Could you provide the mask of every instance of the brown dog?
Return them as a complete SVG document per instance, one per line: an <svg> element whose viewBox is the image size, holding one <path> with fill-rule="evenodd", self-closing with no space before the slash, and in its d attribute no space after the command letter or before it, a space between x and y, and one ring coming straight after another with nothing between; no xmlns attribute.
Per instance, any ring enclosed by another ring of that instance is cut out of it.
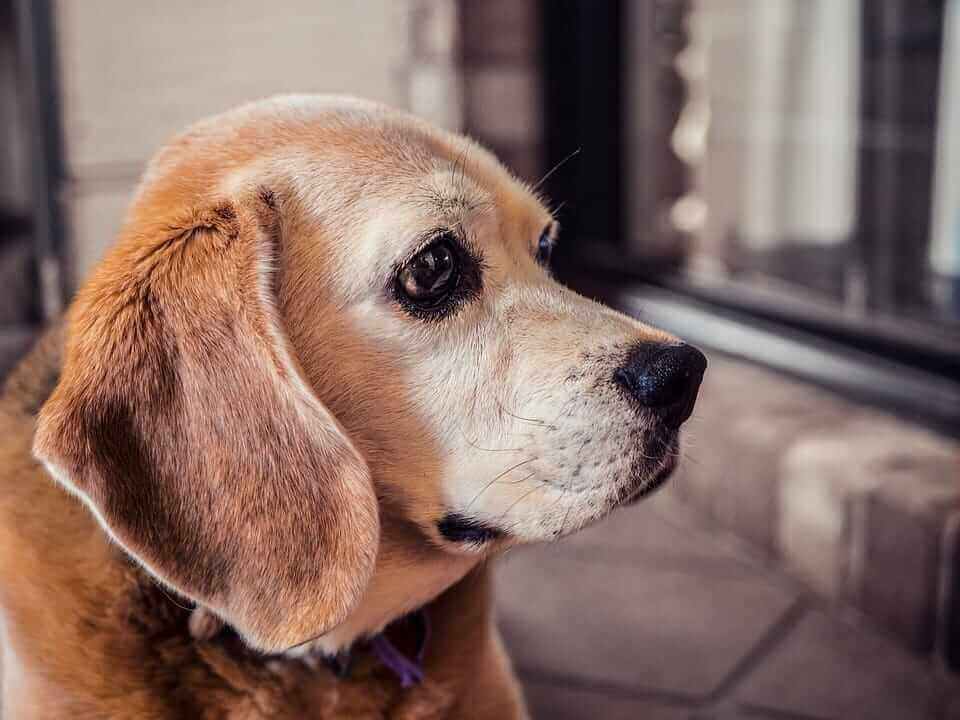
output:
<svg viewBox="0 0 960 720"><path fill-rule="evenodd" d="M443 718L520 718L526 712L491 617L486 558L514 543L558 539L658 485L676 462L678 427L689 415L705 365L702 355L673 339L556 285L545 268L558 226L542 202L475 144L383 107L344 98L286 97L260 102L198 124L163 150L148 167L117 244L77 295L62 326L53 328L10 378L0 408L0 602L3 649L3 718ZM424 640L423 677L408 682L377 649L384 639L409 662ZM424 607L430 635L405 615ZM349 667L327 660L353 648Z"/></svg>

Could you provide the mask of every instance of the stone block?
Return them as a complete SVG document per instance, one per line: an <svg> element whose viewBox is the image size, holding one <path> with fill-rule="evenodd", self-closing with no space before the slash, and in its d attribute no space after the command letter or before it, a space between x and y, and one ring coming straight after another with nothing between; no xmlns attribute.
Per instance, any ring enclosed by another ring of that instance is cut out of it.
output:
<svg viewBox="0 0 960 720"><path fill-rule="evenodd" d="M862 412L846 422L827 429L809 433L797 440L784 455L779 474L779 550L790 565L819 592L829 598L856 602L864 596L876 597L876 572L899 572L900 568L881 571L875 565L891 549L884 523L888 520L890 502L903 492L904 484L896 479L902 468L949 462L952 447L944 439L907 424L877 413ZM932 502L943 492L942 483L934 478L925 495ZM917 536L914 551L921 554L930 546ZM885 486L877 500L869 500L871 492ZM923 584L915 589L930 596L929 586ZM869 578L869 591L862 597L861 586Z"/></svg>
<svg viewBox="0 0 960 720"><path fill-rule="evenodd" d="M778 530L777 471L783 454L804 432L838 423L851 411L850 406L827 392L767 370L712 354L693 418L685 427L683 444L685 457L681 472L674 482L678 493L723 525L769 552L775 549Z"/></svg>
<svg viewBox="0 0 960 720"><path fill-rule="evenodd" d="M853 603L866 614L891 631L909 648L920 653L929 653L934 649L941 581L946 524L950 511L960 511L960 451L951 452L949 443L944 440L943 453L917 452L912 449L914 443L905 438L903 456L894 454L875 470L882 482L864 501L853 539L854 566L850 589Z"/></svg>

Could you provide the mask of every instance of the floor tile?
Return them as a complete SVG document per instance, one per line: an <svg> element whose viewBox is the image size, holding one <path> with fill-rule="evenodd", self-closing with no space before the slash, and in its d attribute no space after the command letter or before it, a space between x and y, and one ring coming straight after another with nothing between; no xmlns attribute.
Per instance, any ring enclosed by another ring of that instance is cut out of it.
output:
<svg viewBox="0 0 960 720"><path fill-rule="evenodd" d="M879 635L871 628L815 612L807 615L753 672L748 675L736 693L740 700L751 705L816 717L840 720L926 720L938 717L947 692L922 661L907 655L886 638Z"/></svg>
<svg viewBox="0 0 960 720"><path fill-rule="evenodd" d="M679 506L678 500L668 492L661 492L632 506L617 509L612 515L593 526L561 541L560 547L575 549L572 553L583 558L585 550L596 551L599 556L620 560L636 557L642 561L656 556L660 564L710 563L725 566L753 565L753 560L735 547L731 541L712 532L691 516L689 511Z"/></svg>
<svg viewBox="0 0 960 720"><path fill-rule="evenodd" d="M688 720L785 720L782 716L778 718L772 718L768 715L760 715L754 714L748 710L743 710L739 708L724 705L718 708L712 708L696 710L690 714ZM795 720L791 718L788 720Z"/></svg>
<svg viewBox="0 0 960 720"><path fill-rule="evenodd" d="M582 684L597 683L630 691L653 690L697 698L713 691L795 600L792 594L756 573L714 577L645 564L618 566L580 560L565 555L561 547L548 546L513 552L499 566L498 598L501 627L517 667L553 677L579 678Z"/></svg>
<svg viewBox="0 0 960 720"><path fill-rule="evenodd" d="M565 687L557 684L526 680L524 688L532 720L686 720L690 717L691 709L654 700L617 697L594 690Z"/></svg>

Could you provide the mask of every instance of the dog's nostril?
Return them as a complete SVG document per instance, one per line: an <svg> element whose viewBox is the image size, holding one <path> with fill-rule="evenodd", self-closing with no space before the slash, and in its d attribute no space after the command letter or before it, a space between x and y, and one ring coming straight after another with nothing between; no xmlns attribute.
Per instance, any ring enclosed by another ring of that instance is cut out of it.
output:
<svg viewBox="0 0 960 720"><path fill-rule="evenodd" d="M690 417L707 363L705 356L697 349L689 345L640 344L633 348L628 355L624 364L614 372L614 381L641 405L656 410L667 423L677 427Z"/></svg>

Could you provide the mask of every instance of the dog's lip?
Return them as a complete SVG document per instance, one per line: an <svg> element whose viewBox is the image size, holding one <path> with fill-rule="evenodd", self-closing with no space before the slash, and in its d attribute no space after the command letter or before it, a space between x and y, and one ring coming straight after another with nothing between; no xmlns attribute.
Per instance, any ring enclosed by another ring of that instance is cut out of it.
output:
<svg viewBox="0 0 960 720"><path fill-rule="evenodd" d="M678 465L678 459L676 455L672 453L666 458L662 467L657 472L652 479L647 485L655 488L661 485L672 476Z"/></svg>
<svg viewBox="0 0 960 720"><path fill-rule="evenodd" d="M440 535L449 542L479 546L500 538L504 536L504 531L477 519L465 516L454 512L450 512L443 516L437 523L437 528Z"/></svg>
<svg viewBox="0 0 960 720"><path fill-rule="evenodd" d="M656 472L652 477L645 482L641 483L623 503L625 505L633 504L651 494L663 486L672 475L678 464L678 456L675 449L675 441L670 443L668 450L664 457L662 466Z"/></svg>

